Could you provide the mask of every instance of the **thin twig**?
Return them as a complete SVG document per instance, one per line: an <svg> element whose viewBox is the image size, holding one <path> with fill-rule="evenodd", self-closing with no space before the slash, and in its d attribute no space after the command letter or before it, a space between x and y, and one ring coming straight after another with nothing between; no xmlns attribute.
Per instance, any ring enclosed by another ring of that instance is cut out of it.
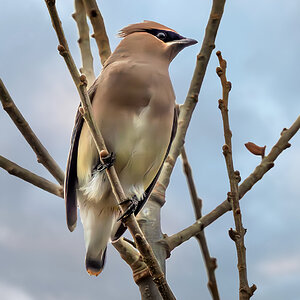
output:
<svg viewBox="0 0 300 300"><path fill-rule="evenodd" d="M105 27L104 23L103 18L97 4L96 0L83 0L87 13L91 21L94 31L93 35L91 36L95 38L97 44L102 65L104 65L104 64L107 59L111 54L111 51L108 38Z"/></svg>
<svg viewBox="0 0 300 300"><path fill-rule="evenodd" d="M229 231L229 235L235 243L237 252L238 262L237 266L239 273L239 300L248 300L253 294L256 289L256 285L249 286L247 277L246 254L246 250L244 240L245 230L242 223L242 215L239 202L238 184L240 180L239 172L234 170L232 150L232 134L230 128L228 110L228 96L231 89L231 83L227 81L226 74L227 63L222 57L221 52L217 51L216 55L218 56L220 66L216 70L217 74L220 78L221 84L222 84L223 98L219 100L219 107L222 116L224 133L225 143L223 147L223 154L225 158L230 185L230 193L228 193L228 198L232 206L235 225L235 231L231 228Z"/></svg>
<svg viewBox="0 0 300 300"><path fill-rule="evenodd" d="M62 185L64 181L64 172L60 168L56 162L51 156L35 134L23 116L16 106L8 92L4 84L0 78L0 99L2 103L3 108L8 114L19 130L33 150L36 153L38 162L44 165L44 166L54 177L58 182Z"/></svg>
<svg viewBox="0 0 300 300"><path fill-rule="evenodd" d="M83 0L75 0L75 12L72 16L76 22L78 29L79 37L78 42L80 50L82 63L82 68L80 69L81 73L86 75L87 81L88 82L87 89L91 86L95 79L95 76L93 66L93 57L91 51L90 44L89 31L89 27L87 22L85 6L84 5Z"/></svg>
<svg viewBox="0 0 300 300"><path fill-rule="evenodd" d="M290 128L286 129L286 128L282 131L281 136L277 142L273 147L268 155L264 157L261 162L249 176L240 185L238 190L239 194L239 199L241 199L264 175L267 172L274 166L274 162L279 155L286 149L290 146L289 140L297 133L300 128L300 115ZM213 210L209 213L199 219L193 224L177 233L170 236L166 236L163 242L170 251L177 247L181 244L197 234L202 230L231 209L231 205L228 200L225 200Z"/></svg>
<svg viewBox="0 0 300 300"><path fill-rule="evenodd" d="M68 46L55 5L55 0L45 0L50 16L60 44L58 47L60 53L64 58L76 86L80 96L82 106L80 110L83 116L92 136L99 154L101 162L105 154L108 154L103 138L98 128L95 124L92 113L91 104L86 88L86 83L85 76L79 74L69 50ZM165 276L160 267L154 255L152 250L144 236L133 214L126 219L125 223L132 235L136 243L137 247L149 269L151 275L161 294L163 299L176 299L166 281ZM112 187L113 192L117 199L118 203L125 201L126 197L123 190L115 170L114 166L105 171ZM125 212L126 208L120 205L122 212Z"/></svg>
<svg viewBox="0 0 300 300"><path fill-rule="evenodd" d="M171 147L169 155L164 164L161 174L152 194L155 199L160 199L160 203L165 201L165 193L170 181L170 177L177 159L180 154L185 138L186 133L195 107L198 101L198 97L202 84L206 70L214 45L217 32L222 16L225 4L225 0L213 0L212 8L211 10L209 19L207 24L203 41L200 52L197 56L197 61L193 76L187 96L184 103L180 108L177 132Z"/></svg>
<svg viewBox="0 0 300 300"><path fill-rule="evenodd" d="M46 179L33 173L30 171L22 167L11 161L0 155L0 167L4 169L10 174L20 178L42 189L59 197L63 198L63 187L53 183Z"/></svg>
<svg viewBox="0 0 300 300"><path fill-rule="evenodd" d="M207 285L212 297L212 299L216 300L220 300L215 274L215 270L217 266L216 258L210 256L210 255L205 235L204 229L195 236L200 246L202 254L205 263L208 279L208 283ZM181 156L183 165L184 172L187 180L192 202L194 208L195 218L198 219L202 217L202 200L198 197L192 173L191 167L188 161L187 154L183 145L181 152Z"/></svg>

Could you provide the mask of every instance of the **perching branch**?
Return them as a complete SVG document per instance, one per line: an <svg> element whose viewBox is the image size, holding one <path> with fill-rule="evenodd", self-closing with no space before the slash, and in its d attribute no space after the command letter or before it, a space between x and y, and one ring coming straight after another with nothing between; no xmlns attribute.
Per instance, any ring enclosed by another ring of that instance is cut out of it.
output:
<svg viewBox="0 0 300 300"><path fill-rule="evenodd" d="M124 238L119 239L111 244L116 248L120 255L132 269L134 281L138 285L141 295L141 299L148 299L146 300L155 299L161 299L160 295L157 288L153 283L147 265L143 261L141 256L133 246L127 242L126 242Z"/></svg>
<svg viewBox="0 0 300 300"><path fill-rule="evenodd" d="M86 75L87 81L88 82L87 89L91 86L95 79L95 76L93 66L93 57L91 52L90 43L89 33L89 29L86 17L86 12L85 7L82 0L75 0L75 12L72 16L76 22L78 29L79 37L78 42L80 50L82 63L82 67L80 70L81 73Z"/></svg>
<svg viewBox="0 0 300 300"><path fill-rule="evenodd" d="M227 63L222 57L221 52L217 51L216 55L218 56L220 67L218 67L216 71L221 80L223 95L223 99L219 99L219 107L222 116L224 133L225 143L223 147L223 154L225 158L230 185L230 193L228 193L228 199L232 206L235 225L235 230L231 229L228 231L231 238L235 243L237 252L239 277L239 300L248 300L253 294L256 289L256 285L249 286L247 277L246 256L246 250L244 242L244 236L246 232L242 223L242 215L239 202L238 184L240 180L239 172L234 170L232 151L232 145L231 141L232 135L230 128L228 110L228 96L231 89L231 83L227 81L226 74Z"/></svg>
<svg viewBox="0 0 300 300"><path fill-rule="evenodd" d="M98 128L95 123L93 118L90 100L86 88L86 83L85 76L79 74L69 50L68 46L55 5L55 0L45 0L50 16L60 44L58 47L59 52L64 58L80 96L82 106L80 110L93 138L101 160L108 154L103 138ZM151 275L160 292L163 299L176 299L166 281L165 276L160 267L154 255L152 250L139 227L134 215L130 215L126 220L125 223L132 235L136 243L137 247L149 269ZM121 203L126 200L126 197L123 190L115 170L114 166L105 171L112 187L112 190L118 202ZM120 206L123 214L127 207L122 204Z"/></svg>
<svg viewBox="0 0 300 300"><path fill-rule="evenodd" d="M44 166L54 177L61 185L64 183L64 172L60 168L56 162L51 156L35 134L21 113L16 106L9 94L4 84L0 78L0 99L2 103L3 108L8 114L19 130L33 150L36 153L38 162L44 165Z"/></svg>
<svg viewBox="0 0 300 300"><path fill-rule="evenodd" d="M216 258L210 256L210 255L205 235L204 230L195 235L195 237L200 245L202 255L205 263L208 279L208 283L207 285L212 297L212 299L216 300L220 300L215 274L215 270L217 266ZM191 167L188 160L184 145L181 151L181 155L183 166L184 171L187 180L192 202L194 208L195 218L198 219L202 217L202 200L198 197L192 173Z"/></svg>
<svg viewBox="0 0 300 300"><path fill-rule="evenodd" d="M282 131L281 136L277 142L273 147L268 155L264 157L261 162L249 176L240 185L238 190L239 194L239 199L241 199L264 175L267 172L274 166L274 162L279 155L286 149L290 147L289 140L296 134L300 127L300 115L290 128L286 129L286 128ZM181 244L197 234L221 216L230 210L231 210L231 204L226 200L209 213L197 220L194 224L171 236L167 237L163 241L170 251L177 247Z"/></svg>
<svg viewBox="0 0 300 300"><path fill-rule="evenodd" d="M213 0L212 8L211 10L209 19L207 24L203 41L200 52L197 56L197 61L193 76L187 96L183 105L181 106L178 121L178 126L176 135L171 147L170 152L164 164L161 174L153 192L152 195L163 202L165 198L165 193L170 181L170 177L174 167L177 157L180 155L181 149L184 143L186 133L195 107L198 101L198 97L202 84L206 70L214 45L217 32L222 16L225 4L225 0Z"/></svg>
<svg viewBox="0 0 300 300"><path fill-rule="evenodd" d="M111 51L107 34L102 16L97 4L96 0L83 0L87 14L89 17L91 21L94 31L93 35L91 36L95 38L97 44L102 65L104 65L104 64L107 59L111 54Z"/></svg>
<svg viewBox="0 0 300 300"><path fill-rule="evenodd" d="M53 183L46 179L37 175L26 169L21 167L13 162L0 155L0 167L4 169L10 174L20 178L42 189L59 197L63 198L63 187Z"/></svg>
<svg viewBox="0 0 300 300"><path fill-rule="evenodd" d="M121 238L116 241L111 243L118 251L120 255L126 262L131 268L133 272L133 276L136 283L140 280L139 279L143 277L142 273L147 272L145 273L149 274L149 271L147 266L143 261L142 257L138 252L131 244L124 240L124 238Z"/></svg>

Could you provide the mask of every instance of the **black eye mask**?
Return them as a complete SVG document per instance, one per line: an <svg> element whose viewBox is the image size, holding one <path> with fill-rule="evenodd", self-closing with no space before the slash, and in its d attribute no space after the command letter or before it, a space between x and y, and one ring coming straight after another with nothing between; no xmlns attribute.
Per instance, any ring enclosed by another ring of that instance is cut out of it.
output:
<svg viewBox="0 0 300 300"><path fill-rule="evenodd" d="M183 37L177 33L176 33L172 31L162 30L154 29L150 29L145 31L155 36L159 39L166 43L171 41L183 39L185 37Z"/></svg>

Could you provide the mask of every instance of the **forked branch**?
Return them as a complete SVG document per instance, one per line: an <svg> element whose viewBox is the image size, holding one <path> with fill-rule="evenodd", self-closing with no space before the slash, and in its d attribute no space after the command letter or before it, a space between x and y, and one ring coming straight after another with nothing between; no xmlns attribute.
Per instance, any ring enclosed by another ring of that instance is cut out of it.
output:
<svg viewBox="0 0 300 300"><path fill-rule="evenodd" d="M83 0L86 10L87 14L89 17L91 21L94 31L93 35L91 36L95 38L97 44L102 65L104 65L105 62L110 55L111 51L105 27L103 18L97 4L96 0Z"/></svg>
<svg viewBox="0 0 300 300"><path fill-rule="evenodd" d="M281 136L277 142L273 147L268 155L264 157L259 165L255 169L240 185L238 190L240 200L264 175L267 172L274 166L274 162L281 153L290 146L289 140L297 133L300 127L300 115L290 128L286 129L286 128L282 131ZM213 210L209 213L199 219L192 225L171 236L167 237L163 241L170 251L177 247L197 234L202 230L231 209L231 205L228 200L225 200Z"/></svg>
<svg viewBox="0 0 300 300"><path fill-rule="evenodd" d="M21 167L15 163L11 161L0 155L0 167L4 169L10 174L20 178L42 189L59 197L63 198L63 187L53 183L46 179L42 177L37 175L26 169Z"/></svg>
<svg viewBox="0 0 300 300"><path fill-rule="evenodd" d="M208 279L208 283L207 285L212 297L212 299L216 300L220 300L215 274L215 270L217 266L216 258L210 256L210 254L205 235L204 229L195 236L200 246L202 254L205 263ZM183 166L184 171L188 184L190 194L192 202L194 208L195 218L198 219L202 217L202 200L198 197L194 180L193 178L191 166L190 166L184 146L182 148L181 155Z"/></svg>
<svg viewBox="0 0 300 300"><path fill-rule="evenodd" d="M72 16L76 22L78 29L79 36L78 43L80 50L81 55L82 67L80 70L82 74L85 74L88 82L87 86L88 88L94 83L95 77L93 66L93 57L91 51L90 44L89 31L89 27L87 21L87 17L85 8L83 0L75 0L75 12Z"/></svg>
<svg viewBox="0 0 300 300"><path fill-rule="evenodd" d="M149 271L147 266L143 261L142 257L136 249L129 243L123 238L120 238L120 239L112 243L112 244L118 251L120 255L126 262L131 268L133 272L133 277L136 283L141 279L149 275Z"/></svg>
<svg viewBox="0 0 300 300"><path fill-rule="evenodd" d="M4 84L0 78L0 99L2 103L3 108L8 114L28 143L36 154L37 156L37 161L43 165L53 176L62 186L64 182L64 173L42 144L29 125L21 113L16 106L8 92Z"/></svg>

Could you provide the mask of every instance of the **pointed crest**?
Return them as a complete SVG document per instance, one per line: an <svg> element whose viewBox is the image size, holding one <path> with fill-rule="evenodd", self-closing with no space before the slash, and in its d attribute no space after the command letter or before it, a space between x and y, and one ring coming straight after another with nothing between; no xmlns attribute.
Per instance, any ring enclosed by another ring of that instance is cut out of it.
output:
<svg viewBox="0 0 300 300"><path fill-rule="evenodd" d="M141 32L153 29L164 30L176 32L176 31L161 24L153 21L148 21L146 20L143 22L129 25L124 28L120 30L119 35L121 37L125 37L135 32Z"/></svg>

